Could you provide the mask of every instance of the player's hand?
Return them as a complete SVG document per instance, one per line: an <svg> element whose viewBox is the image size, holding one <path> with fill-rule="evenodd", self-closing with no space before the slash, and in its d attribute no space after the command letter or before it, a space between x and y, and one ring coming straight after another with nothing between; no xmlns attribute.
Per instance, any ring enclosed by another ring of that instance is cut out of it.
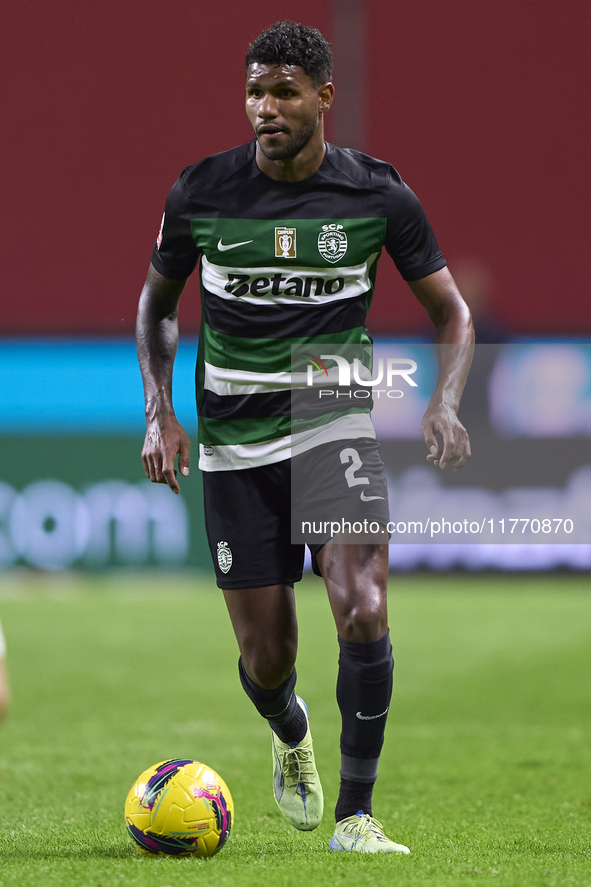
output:
<svg viewBox="0 0 591 887"><path fill-rule="evenodd" d="M177 477L177 472L174 467L175 458L178 453L178 468L183 476L187 476L189 472L190 460L190 441L188 435L175 417L157 418L149 422L141 455L146 475L153 483L166 483L176 495L181 492Z"/></svg>
<svg viewBox="0 0 591 887"><path fill-rule="evenodd" d="M449 463L455 463L453 471L462 468L471 455L469 436L453 409L441 404L429 407L422 420L421 428L429 453L426 460L443 469Z"/></svg>

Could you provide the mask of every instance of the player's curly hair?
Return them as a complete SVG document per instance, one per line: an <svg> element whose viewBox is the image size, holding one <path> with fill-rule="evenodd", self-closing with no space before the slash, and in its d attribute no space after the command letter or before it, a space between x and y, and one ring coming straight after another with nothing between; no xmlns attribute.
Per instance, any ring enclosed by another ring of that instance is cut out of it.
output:
<svg viewBox="0 0 591 887"><path fill-rule="evenodd" d="M332 55L329 43L318 30L289 20L284 20L276 23L264 31L249 45L246 56L246 70L252 63L297 65L303 68L315 87L331 80L332 72Z"/></svg>

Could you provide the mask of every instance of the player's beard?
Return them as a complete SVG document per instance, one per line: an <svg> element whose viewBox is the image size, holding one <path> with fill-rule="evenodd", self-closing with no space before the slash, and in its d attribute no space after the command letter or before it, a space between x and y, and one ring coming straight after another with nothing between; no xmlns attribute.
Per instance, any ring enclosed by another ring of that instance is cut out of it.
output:
<svg viewBox="0 0 591 887"><path fill-rule="evenodd" d="M257 136L259 148L267 159L272 160L291 160L297 156L310 140L317 130L319 122L318 118L310 120L308 123L289 138L287 144L282 147L278 146L265 149Z"/></svg>

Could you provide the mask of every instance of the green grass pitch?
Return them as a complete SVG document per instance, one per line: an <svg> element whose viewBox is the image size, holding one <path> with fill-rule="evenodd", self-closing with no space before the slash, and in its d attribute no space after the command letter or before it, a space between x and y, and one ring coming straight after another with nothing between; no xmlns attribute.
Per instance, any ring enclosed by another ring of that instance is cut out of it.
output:
<svg viewBox="0 0 591 887"><path fill-rule="evenodd" d="M395 689L373 811L390 836L412 847L408 857L346 855L328 853L337 788L339 719L334 693L337 652L336 636L322 585L311 578L300 585L297 598L300 621L299 691L307 701L327 803L325 820L314 833L297 833L281 818L272 796L269 730L241 691L237 676L237 650L220 594L209 580L154 573L146 577L6 579L0 587L0 612L8 642L13 705L0 733L0 886L177 887L188 884L221 887L315 887L319 885L461 885L490 883L518 887L591 886L591 589L588 577L392 577L390 618L396 662ZM141 857L127 837L121 808L131 783L145 767L168 757L194 757L216 768L229 784L236 806L236 821L228 845L212 860Z"/></svg>

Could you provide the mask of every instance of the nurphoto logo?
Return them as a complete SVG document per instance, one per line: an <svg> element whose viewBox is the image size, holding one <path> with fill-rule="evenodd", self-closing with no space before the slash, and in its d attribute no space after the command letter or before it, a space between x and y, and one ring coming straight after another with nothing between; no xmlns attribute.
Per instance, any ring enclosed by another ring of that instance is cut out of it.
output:
<svg viewBox="0 0 591 887"><path fill-rule="evenodd" d="M338 386L348 386L352 385L351 376L351 365L347 357L337 354L321 354L319 358L305 352L305 356L313 358L313 365L308 364L307 386L314 386L313 373L314 369L320 370L319 363L328 376L324 361L333 360L338 366ZM410 387L417 387L417 383L409 377L417 371L417 362L407 358L386 358L386 371L387 385L391 386L394 377L402 377ZM377 366L377 375L373 379L368 375L369 371L357 357L352 361L353 379L358 385L375 386L382 383L384 379L384 360L379 358Z"/></svg>
<svg viewBox="0 0 591 887"><path fill-rule="evenodd" d="M404 391L393 387L394 380L405 383L412 388L419 387L412 376L417 370L417 361L404 357L389 357L385 360L380 357L373 371L375 375L372 379L372 373L364 363L356 357L351 360L341 354L310 354L307 350L304 354L308 359L306 378L306 387L317 389L319 401L327 397L357 399L379 398L383 394L390 399L404 398ZM320 386L326 383L336 385L336 388L324 388ZM376 387L385 383L387 388ZM327 367L331 362L337 365Z"/></svg>

